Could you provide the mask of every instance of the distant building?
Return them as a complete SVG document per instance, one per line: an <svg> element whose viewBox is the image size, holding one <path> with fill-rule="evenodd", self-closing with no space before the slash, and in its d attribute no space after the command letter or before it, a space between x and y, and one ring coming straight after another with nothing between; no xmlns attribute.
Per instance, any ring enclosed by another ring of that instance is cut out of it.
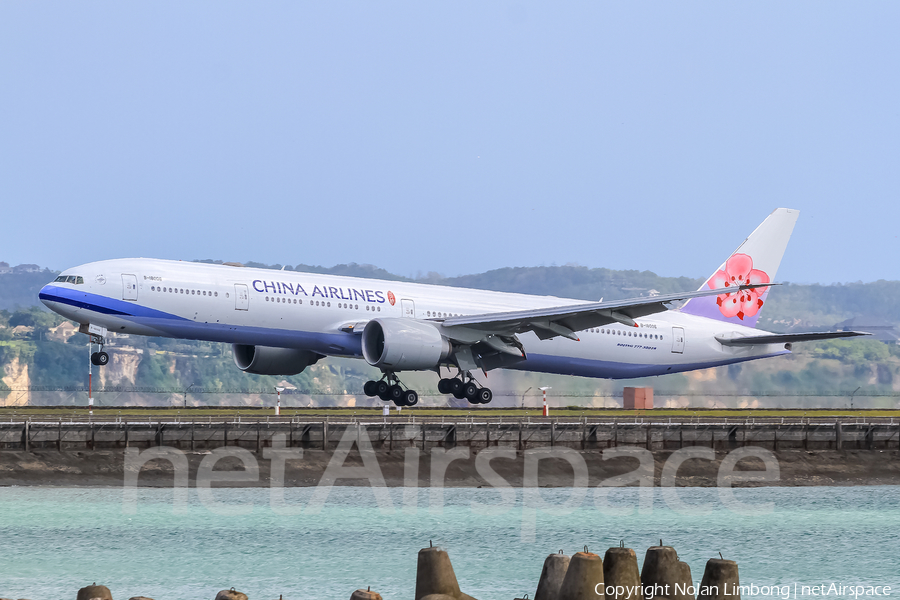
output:
<svg viewBox="0 0 900 600"><path fill-rule="evenodd" d="M18 274L21 273L31 273L42 272L40 266L35 264L20 264L13 268L13 272Z"/></svg>
<svg viewBox="0 0 900 600"><path fill-rule="evenodd" d="M48 329L47 339L53 341L66 342L69 338L78 333L78 327L69 321L63 321L60 325Z"/></svg>
<svg viewBox="0 0 900 600"><path fill-rule="evenodd" d="M30 337L33 333L35 328L30 326L19 325L12 328L11 331L13 335L18 338L26 338Z"/></svg>
<svg viewBox="0 0 900 600"><path fill-rule="evenodd" d="M894 324L876 317L855 317L834 325L838 331L855 331L871 333L873 338L886 343L898 343L900 336L896 330Z"/></svg>
<svg viewBox="0 0 900 600"><path fill-rule="evenodd" d="M7 262L0 261L0 274L6 274L11 272L12 270Z"/></svg>

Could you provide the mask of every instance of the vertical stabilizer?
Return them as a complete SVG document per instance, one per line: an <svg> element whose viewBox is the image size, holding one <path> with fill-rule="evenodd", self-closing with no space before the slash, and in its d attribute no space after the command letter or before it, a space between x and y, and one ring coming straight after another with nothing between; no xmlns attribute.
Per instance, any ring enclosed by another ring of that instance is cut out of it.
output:
<svg viewBox="0 0 900 600"><path fill-rule="evenodd" d="M798 210L779 208L772 212L707 280L700 289L713 289L735 286L748 283L753 284L774 282L776 273L799 214ZM755 327L759 317L759 313L767 298L769 287L751 290L691 299L681 308L682 312L751 327Z"/></svg>

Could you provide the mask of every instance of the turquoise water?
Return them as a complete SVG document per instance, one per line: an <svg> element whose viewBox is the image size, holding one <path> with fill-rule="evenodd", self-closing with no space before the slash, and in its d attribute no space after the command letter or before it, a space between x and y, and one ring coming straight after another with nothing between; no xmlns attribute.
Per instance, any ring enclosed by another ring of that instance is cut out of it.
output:
<svg viewBox="0 0 900 600"><path fill-rule="evenodd" d="M652 490L652 504L637 512L637 489L614 489L609 495L618 511L598 510L591 490L579 507L564 515L526 508L534 502L519 489L505 500L494 489L445 489L440 503L437 489L420 489L414 506L401 488L388 490L390 507L380 506L370 487L335 487L317 515L309 507L313 489L297 488L283 490L289 506L303 509L296 515L282 516L271 509L268 489L214 489L214 498L246 513L241 515L218 515L202 503L195 490L189 490L186 510L179 513L171 490L138 490L136 504L130 504L122 489L0 488L0 598L73 599L78 588L96 581L109 586L116 600L142 594L159 600L213 598L218 590L234 586L254 599L347 599L355 588L370 586L386 599L413 599L417 551L431 540L449 551L463 590L481 600L504 599L533 595L545 556L560 549L570 554L584 547L600 553L622 540L642 557L646 548L659 542L675 546L699 583L706 560L719 554L739 562L742 584L777 585L836 583L893 586L892 596L900 596L900 487L845 487L765 488L736 490L737 499L752 505L775 503L768 515L739 513L723 505L716 489L678 488L677 493L687 510L674 510L659 488ZM571 499L572 489L542 489L539 497L549 505L563 505ZM494 504L496 515L473 509L472 503Z"/></svg>

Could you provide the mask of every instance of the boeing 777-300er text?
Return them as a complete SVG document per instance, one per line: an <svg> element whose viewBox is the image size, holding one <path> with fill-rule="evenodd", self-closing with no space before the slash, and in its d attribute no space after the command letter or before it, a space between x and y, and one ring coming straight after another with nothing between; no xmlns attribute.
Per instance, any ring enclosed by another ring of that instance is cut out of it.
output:
<svg viewBox="0 0 900 600"><path fill-rule="evenodd" d="M102 345L109 332L231 343L237 368L255 374L294 375L327 356L361 358L384 373L380 380L366 382L365 393L402 406L416 405L419 395L402 384L397 375L403 371L456 369L456 377L439 379L438 391L475 403L490 403L493 393L477 382L471 373L502 368L602 378L633 378L694 370L790 353L793 342L865 335L857 332L769 333L754 329L799 213L783 207L774 211L696 291L616 301L585 302L578 300L338 276L153 259L123 259L94 262L67 270L40 291L40 300L52 310L77 323L101 348L90 357L97 366L109 362ZM671 303L687 300L681 308L671 309Z"/></svg>

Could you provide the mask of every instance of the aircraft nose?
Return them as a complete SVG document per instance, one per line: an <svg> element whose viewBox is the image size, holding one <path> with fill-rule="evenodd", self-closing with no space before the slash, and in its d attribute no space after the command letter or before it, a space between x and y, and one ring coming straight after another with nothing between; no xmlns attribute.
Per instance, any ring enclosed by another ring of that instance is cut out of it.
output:
<svg viewBox="0 0 900 600"><path fill-rule="evenodd" d="M41 289L39 293L39 298L42 303L49 308L53 308L50 306L49 295L47 291L49 286L50 285L44 285Z"/></svg>

